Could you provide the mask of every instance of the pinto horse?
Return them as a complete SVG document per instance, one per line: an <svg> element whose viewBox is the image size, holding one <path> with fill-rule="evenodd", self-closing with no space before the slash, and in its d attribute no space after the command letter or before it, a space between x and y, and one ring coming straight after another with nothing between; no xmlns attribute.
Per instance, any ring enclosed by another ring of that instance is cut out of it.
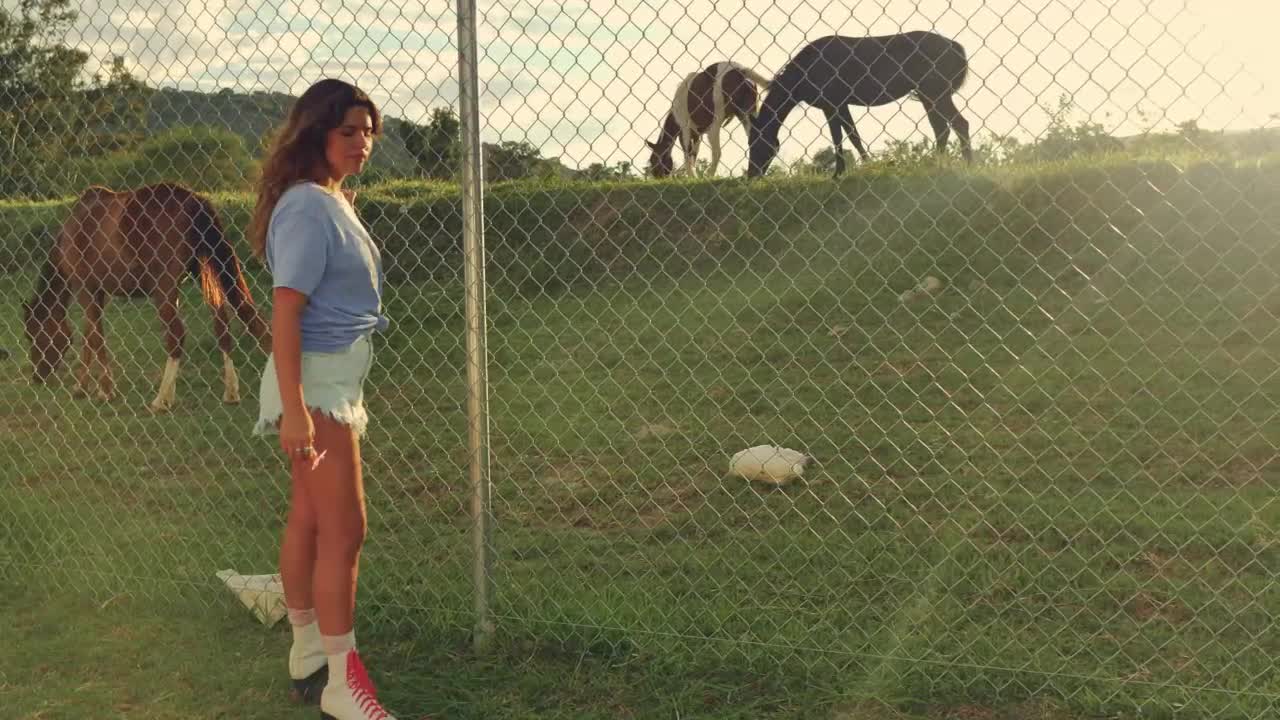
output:
<svg viewBox="0 0 1280 720"><path fill-rule="evenodd" d="M836 178L845 171L841 131L846 131L864 162L869 158L850 114L848 105L880 106L912 95L923 104L936 138L938 154L944 154L951 129L955 129L966 163L972 163L969 124L956 107L952 97L969 76L966 50L957 42L938 34L921 30L891 35L863 37L828 35L804 45L775 78L757 116L750 127L748 177L762 176L777 153L779 129L790 112L802 101L825 111L836 156Z"/></svg>
<svg viewBox="0 0 1280 720"><path fill-rule="evenodd" d="M34 382L41 385L60 366L73 337L66 313L73 294L84 310L85 330L74 394L110 401L116 392L101 319L109 297L151 297L164 327L167 356L158 393L148 407L155 413L172 409L186 330L178 312L181 283L188 273L200 283L204 300L213 310L214 330L223 357L224 403L234 404L240 401L238 377L231 357L232 343L226 307L229 303L265 352L270 350L270 332L254 304L231 241L226 237L216 210L208 199L180 185L163 183L120 192L92 185L77 197L50 248L32 298L23 304L24 329L29 343Z"/></svg>
<svg viewBox="0 0 1280 720"><path fill-rule="evenodd" d="M748 129L758 108L759 88L768 88L770 81L751 69L731 61L721 61L686 76L675 91L671 110L666 114L657 142L645 141L651 152L649 168L651 176L659 178L671 175L674 167L672 148L678 138L686 160L680 172L686 175L693 175L702 136L707 134L711 149L710 175L715 175L721 155L720 130L730 120L736 118Z"/></svg>

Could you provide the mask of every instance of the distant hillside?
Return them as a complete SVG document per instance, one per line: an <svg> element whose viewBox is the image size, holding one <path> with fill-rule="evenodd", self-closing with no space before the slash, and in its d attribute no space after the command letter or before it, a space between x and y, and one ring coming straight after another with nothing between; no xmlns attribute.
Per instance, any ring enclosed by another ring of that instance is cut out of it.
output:
<svg viewBox="0 0 1280 720"><path fill-rule="evenodd" d="M164 88L155 90L150 96L147 122L149 131L160 131L183 125L210 125L227 129L242 137L248 150L256 155L265 136L282 122L295 98L287 94L270 92L241 93L226 89L211 93ZM384 116L385 136L378 143L370 161L369 168L398 176L415 176L416 164L404 143L403 134L408 124L398 118ZM551 159L561 177L573 177L577 171Z"/></svg>
<svg viewBox="0 0 1280 720"><path fill-rule="evenodd" d="M1240 129L1216 130L1201 129L1203 143L1213 142L1224 143L1230 147L1243 150L1251 150L1261 154L1274 152L1280 148L1280 126ZM1176 132L1167 132L1160 133L1145 133L1116 137L1122 146L1128 150L1134 150L1144 143L1148 143L1155 139L1172 140L1179 137Z"/></svg>

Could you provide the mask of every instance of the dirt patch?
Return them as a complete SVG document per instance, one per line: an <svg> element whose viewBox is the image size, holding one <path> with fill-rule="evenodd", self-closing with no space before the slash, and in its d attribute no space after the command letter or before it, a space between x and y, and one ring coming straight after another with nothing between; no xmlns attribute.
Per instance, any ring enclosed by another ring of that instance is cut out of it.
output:
<svg viewBox="0 0 1280 720"><path fill-rule="evenodd" d="M930 718L935 717L941 720L996 720L1000 717L995 710L983 706L966 704L962 705L952 706L930 714Z"/></svg>
<svg viewBox="0 0 1280 720"><path fill-rule="evenodd" d="M903 713L886 704L871 700L866 700L853 703L839 705L833 708L830 716L830 720L913 720L912 716Z"/></svg>
<svg viewBox="0 0 1280 720"><path fill-rule="evenodd" d="M831 720L1075 720L1079 717L1064 710L1055 702L1048 700L1032 700L993 707L969 703L950 705L930 704L914 712L905 712L882 702L871 700L865 700L834 706L829 716Z"/></svg>
<svg viewBox="0 0 1280 720"><path fill-rule="evenodd" d="M944 706L935 705L930 706L925 717L929 720L1073 720L1079 716L1067 713L1055 703L1048 700L1032 700L1000 706L996 708L973 704L964 704Z"/></svg>
<svg viewBox="0 0 1280 720"><path fill-rule="evenodd" d="M589 481L586 463L571 459L565 461L550 463L544 472L540 473L539 478L550 493L560 489L572 492L587 485Z"/></svg>
<svg viewBox="0 0 1280 720"><path fill-rule="evenodd" d="M678 429L668 424L659 422L660 423L643 423L632 433L637 440L643 440L653 438L660 438L672 435L677 433Z"/></svg>
<svg viewBox="0 0 1280 720"><path fill-rule="evenodd" d="M682 475L657 482L650 479L642 484L624 457L604 456L576 457L575 456L543 457L536 469L537 482L524 488L507 509L506 516L527 527L546 528L576 528L602 531L652 529L686 516L705 503L705 495L693 482L701 479ZM649 433L662 434L661 428L648 428Z"/></svg>
<svg viewBox="0 0 1280 720"><path fill-rule="evenodd" d="M1140 591L1126 603L1125 608L1129 615L1142 622L1150 621L1158 618L1174 625L1186 624L1193 616L1191 610L1176 600L1163 600L1145 591Z"/></svg>
<svg viewBox="0 0 1280 720"><path fill-rule="evenodd" d="M58 429L53 418L47 413L34 406L29 405L21 408L20 414L0 415L0 428L7 433L26 436L45 437L53 433Z"/></svg>
<svg viewBox="0 0 1280 720"><path fill-rule="evenodd" d="M1021 526L1001 527L996 527L985 525L973 534L988 544L1005 546L1026 544L1032 542L1033 538L1028 530Z"/></svg>
<svg viewBox="0 0 1280 720"><path fill-rule="evenodd" d="M668 485L654 492L645 504L640 505L638 518L642 526L650 529L670 523L672 519L689 515L701 507L706 501L706 495L693 485L677 486Z"/></svg>
<svg viewBox="0 0 1280 720"><path fill-rule="evenodd" d="M873 373L873 376L877 378L900 378L928 372L928 367L923 363L916 361L901 361L893 362L885 361L880 364Z"/></svg>
<svg viewBox="0 0 1280 720"><path fill-rule="evenodd" d="M1185 558L1157 549L1149 549L1143 551L1129 562L1129 567L1136 573L1149 578L1165 579L1186 578L1194 575L1195 571L1188 563Z"/></svg>
<svg viewBox="0 0 1280 720"><path fill-rule="evenodd" d="M733 396L732 390L726 386L722 385L716 385L707 389L706 396L711 399L717 401L723 401Z"/></svg>
<svg viewBox="0 0 1280 720"><path fill-rule="evenodd" d="M1269 449L1255 449L1219 465L1216 473L1208 485L1220 487L1244 487L1265 482L1270 478L1280 477L1280 456Z"/></svg>

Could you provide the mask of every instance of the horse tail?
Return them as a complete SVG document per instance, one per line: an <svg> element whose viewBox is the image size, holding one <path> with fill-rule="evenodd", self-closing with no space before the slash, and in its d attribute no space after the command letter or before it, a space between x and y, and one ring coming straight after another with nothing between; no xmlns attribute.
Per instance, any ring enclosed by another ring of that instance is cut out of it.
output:
<svg viewBox="0 0 1280 720"><path fill-rule="evenodd" d="M738 63L730 61L730 65L744 74L750 80L757 85L761 87L761 89L768 90L772 82L772 80L765 77L757 71Z"/></svg>
<svg viewBox="0 0 1280 720"><path fill-rule="evenodd" d="M217 212L207 198L191 193L183 207L192 219L187 238L193 252L191 272L198 277L205 301L216 310L221 310L224 302L229 303L251 334L256 337L263 351L270 353L271 333L255 305L240 262L231 241L225 233Z"/></svg>
<svg viewBox="0 0 1280 720"><path fill-rule="evenodd" d="M953 93L960 90L967 82L969 75L969 63L966 50L959 42L952 41L954 52L959 61L959 67L953 79L952 88Z"/></svg>
<svg viewBox="0 0 1280 720"><path fill-rule="evenodd" d="M230 241L226 235L216 212L208 200L193 195L186 204L187 212L193 221L188 230L188 238L197 267L191 268L192 274L198 277L205 301L213 308L218 309L227 301L236 309L246 302L251 302L251 294L247 286L238 258Z"/></svg>

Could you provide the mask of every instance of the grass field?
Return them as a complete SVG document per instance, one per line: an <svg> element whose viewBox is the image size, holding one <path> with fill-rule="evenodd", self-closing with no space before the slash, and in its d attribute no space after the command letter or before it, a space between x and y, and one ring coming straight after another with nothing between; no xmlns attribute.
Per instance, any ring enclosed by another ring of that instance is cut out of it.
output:
<svg viewBox="0 0 1280 720"><path fill-rule="evenodd" d="M856 174L839 184L817 180L683 182L591 188L591 222L553 224L544 240L607 247L612 262L595 274L568 265L575 252L546 249L561 265L535 268L490 300L497 644L491 657L472 656L462 291L449 267L395 284L387 300L395 328L380 341L369 401L374 425L366 446L371 533L363 564L360 636L393 711L451 717L925 717L929 718L1266 717L1280 696L1276 631L1277 447L1280 165L1117 161L965 174ZM0 703L21 717L281 717L287 630L262 631L216 582L214 571L272 572L285 497L282 468L269 442L251 437L260 359L242 342L243 406L221 406L217 354L192 288L188 308L190 353L172 416L144 412L163 362L154 316L146 304L118 302L107 315L124 398L109 406L71 401L66 386L32 388L21 356L0 379L0 449L10 480L0 484L0 582L5 582L4 636L16 635L21 652L0 654ZM731 453L765 441L804 450L818 460L803 482L779 490L724 477ZM726 205L661 247L633 230L638 193L688 211L689 197L724 197ZM32 283L30 271L0 276L0 346L22 348L17 305ZM540 191L511 189L485 207L496 219L519 202L537 208ZM937 295L906 304L898 297L928 274L945 282ZM495 265L510 269L540 252L497 242ZM394 263L406 265L417 239L401 237ZM761 208L803 207L769 225ZM528 289L539 276L554 293Z"/></svg>

